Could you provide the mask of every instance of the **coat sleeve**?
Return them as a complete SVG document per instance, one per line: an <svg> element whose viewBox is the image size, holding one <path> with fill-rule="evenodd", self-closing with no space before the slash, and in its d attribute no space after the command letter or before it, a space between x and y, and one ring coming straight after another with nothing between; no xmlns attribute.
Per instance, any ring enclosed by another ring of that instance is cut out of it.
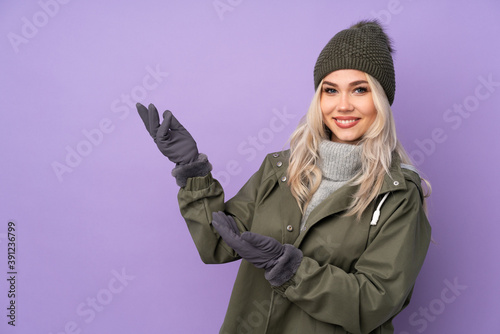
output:
<svg viewBox="0 0 500 334"><path fill-rule="evenodd" d="M246 231L250 229L250 225L253 219L254 208L259 194L259 187L265 174L271 174L265 170L267 165L265 161L258 171L253 175L236 195L226 203L224 201L224 194L223 189L219 182L212 177L211 173L203 177L198 177L188 178L185 187L180 188L178 195L178 201L181 213L187 224L190 233L203 262L209 264L225 263L240 259L236 252L223 241L211 224L212 218L212 212L223 211L227 214L234 217L240 231Z"/></svg>
<svg viewBox="0 0 500 334"><path fill-rule="evenodd" d="M359 258L352 273L348 273L333 265L321 265L309 256L304 258L294 277L286 283L275 290L297 305L312 317L320 321L335 324L341 326L350 333L368 333L398 314L408 303L415 281L423 263L429 246L431 229L422 206L419 190L415 184L408 182L409 187L405 196L393 196L393 200L399 199L400 203L395 203L395 209L380 229L377 235Z"/></svg>

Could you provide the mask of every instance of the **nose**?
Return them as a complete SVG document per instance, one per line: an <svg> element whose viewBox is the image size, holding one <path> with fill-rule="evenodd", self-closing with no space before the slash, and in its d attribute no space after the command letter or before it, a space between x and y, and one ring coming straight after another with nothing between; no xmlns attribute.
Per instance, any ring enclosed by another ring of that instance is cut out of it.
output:
<svg viewBox="0 0 500 334"><path fill-rule="evenodd" d="M348 112L353 110L353 107L351 103L349 94L348 93L344 93L340 95L340 98L338 106L338 111L343 112Z"/></svg>

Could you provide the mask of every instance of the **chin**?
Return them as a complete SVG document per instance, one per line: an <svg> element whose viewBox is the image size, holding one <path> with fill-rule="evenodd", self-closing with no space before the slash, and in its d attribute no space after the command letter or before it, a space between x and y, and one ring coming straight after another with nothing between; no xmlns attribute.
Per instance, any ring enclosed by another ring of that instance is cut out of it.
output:
<svg viewBox="0 0 500 334"><path fill-rule="evenodd" d="M360 141L361 137L353 136L337 136L334 134L331 139L333 141L350 144L356 144Z"/></svg>

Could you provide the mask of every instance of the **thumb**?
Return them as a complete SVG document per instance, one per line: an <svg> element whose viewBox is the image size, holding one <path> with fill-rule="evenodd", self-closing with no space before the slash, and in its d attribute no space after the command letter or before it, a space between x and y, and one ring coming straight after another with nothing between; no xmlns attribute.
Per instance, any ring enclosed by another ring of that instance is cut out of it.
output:
<svg viewBox="0 0 500 334"><path fill-rule="evenodd" d="M163 117L162 126L164 122L167 128L171 128L172 124L172 118L175 118L170 110L165 110L163 114Z"/></svg>
<svg viewBox="0 0 500 334"><path fill-rule="evenodd" d="M185 130L185 129L182 125L176 118L173 114L170 113L171 117L170 129L173 130Z"/></svg>
<svg viewBox="0 0 500 334"><path fill-rule="evenodd" d="M171 127L171 123L173 115L172 115L171 111L167 110L163 113L163 120L161 124L158 128L156 135L161 140L166 140L168 136L169 130Z"/></svg>

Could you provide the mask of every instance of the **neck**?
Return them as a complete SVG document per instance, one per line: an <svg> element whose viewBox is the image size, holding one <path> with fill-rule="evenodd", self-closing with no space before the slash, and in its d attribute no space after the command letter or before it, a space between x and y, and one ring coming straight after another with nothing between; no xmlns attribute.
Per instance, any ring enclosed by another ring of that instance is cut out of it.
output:
<svg viewBox="0 0 500 334"><path fill-rule="evenodd" d="M362 146L335 142L327 140L323 140L319 146L319 153L321 160L319 164L325 178L335 181L346 181L354 177L361 168L361 156Z"/></svg>

